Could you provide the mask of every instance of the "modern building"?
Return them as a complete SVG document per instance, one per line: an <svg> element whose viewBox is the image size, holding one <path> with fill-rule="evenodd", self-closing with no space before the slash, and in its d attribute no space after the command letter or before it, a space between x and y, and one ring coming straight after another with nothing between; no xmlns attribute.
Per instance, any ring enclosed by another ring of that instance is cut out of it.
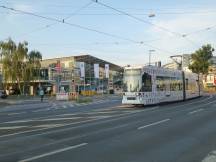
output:
<svg viewBox="0 0 216 162"><path fill-rule="evenodd" d="M31 95L37 93L39 87L43 87L46 93L50 93L54 94L60 91L70 92L91 91L95 91L100 92L117 90L121 88L122 79L123 73L123 68L119 66L104 60L95 57L90 55L79 55L81 56L59 57L61 58L46 59L41 62L41 68L38 74L36 71L35 80L32 81L31 91ZM99 74L98 78L95 78L94 64L99 64ZM81 76L80 63L84 63L84 76ZM108 64L109 66L109 76L106 76L106 71L104 66Z"/></svg>
<svg viewBox="0 0 216 162"><path fill-rule="evenodd" d="M171 57L173 61L173 62L165 64L165 65L162 66L165 68L174 69L178 70L182 70L190 72L191 70L188 68L191 62L191 55L189 54L185 54L181 55L171 56Z"/></svg>
<svg viewBox="0 0 216 162"><path fill-rule="evenodd" d="M168 63L162 66L163 68L174 69L178 69L178 64L174 62L170 62L172 63Z"/></svg>

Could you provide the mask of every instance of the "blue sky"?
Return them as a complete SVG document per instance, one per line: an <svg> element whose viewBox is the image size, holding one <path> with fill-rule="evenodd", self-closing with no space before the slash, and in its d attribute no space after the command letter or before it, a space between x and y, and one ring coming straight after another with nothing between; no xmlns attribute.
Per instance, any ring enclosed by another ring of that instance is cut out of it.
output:
<svg viewBox="0 0 216 162"><path fill-rule="evenodd" d="M145 21L155 24L156 25L150 25L136 20L124 15L117 15L117 12L100 5L93 2L85 8L77 12L77 10L91 2L91 0L40 0L36 1L30 0L2 0L0 4L9 7L38 14L43 16L55 18L61 20L66 17L70 16L70 18L64 21L71 23L94 29L138 42L143 42L142 44L117 38L107 36L90 31L59 23L31 16L18 13L0 8L0 17L1 21L0 28L0 41L10 37L17 42L25 40L29 42L29 50L37 49L43 54L43 58L49 58L85 54L90 54L95 56L115 63L120 65L133 64L143 64L148 63L148 56L149 50L155 49L152 55L152 62L161 60L162 64L170 61L169 56L179 54L190 53L197 49L204 44L209 43L216 47L216 0L162 0L158 1L146 0L120 0L116 1L112 0L98 0L98 1L131 14ZM147 17L153 12L156 16L152 18ZM184 38L180 35L191 33ZM55 24L50 27L46 27L51 24ZM166 29L161 31L161 27Z"/></svg>

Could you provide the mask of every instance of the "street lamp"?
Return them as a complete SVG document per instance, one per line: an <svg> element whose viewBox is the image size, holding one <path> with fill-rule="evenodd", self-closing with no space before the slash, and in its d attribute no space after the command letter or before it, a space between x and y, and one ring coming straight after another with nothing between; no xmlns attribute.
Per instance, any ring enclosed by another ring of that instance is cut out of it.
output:
<svg viewBox="0 0 216 162"><path fill-rule="evenodd" d="M149 50L149 67L151 64L151 53L156 51L154 50Z"/></svg>
<svg viewBox="0 0 216 162"><path fill-rule="evenodd" d="M150 18L152 18L156 16L154 13L151 13L147 16Z"/></svg>

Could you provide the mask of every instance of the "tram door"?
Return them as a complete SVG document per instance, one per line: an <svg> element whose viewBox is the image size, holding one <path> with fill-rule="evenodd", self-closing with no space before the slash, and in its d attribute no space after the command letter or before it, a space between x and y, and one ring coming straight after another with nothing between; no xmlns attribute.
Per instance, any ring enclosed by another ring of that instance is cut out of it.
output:
<svg viewBox="0 0 216 162"><path fill-rule="evenodd" d="M170 88L170 84L171 82L169 78L167 78L166 81L165 85L166 84L165 92L167 97L169 97L171 95Z"/></svg>

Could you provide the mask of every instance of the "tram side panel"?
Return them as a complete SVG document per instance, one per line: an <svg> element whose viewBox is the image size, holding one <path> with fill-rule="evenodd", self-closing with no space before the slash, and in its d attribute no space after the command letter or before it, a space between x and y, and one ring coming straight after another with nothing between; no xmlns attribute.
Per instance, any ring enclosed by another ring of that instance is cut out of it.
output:
<svg viewBox="0 0 216 162"><path fill-rule="evenodd" d="M183 88L183 84L182 75L180 71L167 71L164 76L160 75L156 76L156 80L157 94L159 97L159 101L160 103L165 102L171 102L176 101L183 100L183 92L182 94Z"/></svg>

